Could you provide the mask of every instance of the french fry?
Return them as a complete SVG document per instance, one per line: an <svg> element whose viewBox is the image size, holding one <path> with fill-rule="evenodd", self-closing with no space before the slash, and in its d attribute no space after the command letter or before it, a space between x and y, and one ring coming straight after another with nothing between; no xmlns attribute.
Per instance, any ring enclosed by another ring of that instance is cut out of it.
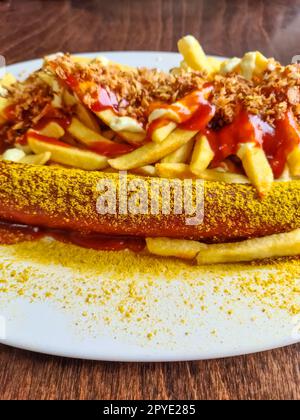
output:
<svg viewBox="0 0 300 420"><path fill-rule="evenodd" d="M258 75L262 74L267 68L269 63L269 61L263 54L258 51L256 51L256 63L255 74Z"/></svg>
<svg viewBox="0 0 300 420"><path fill-rule="evenodd" d="M9 105L10 104L9 100L5 96L7 93L7 89L16 82L16 78L10 73L6 73L0 81L0 125L4 125L7 121L7 117L5 114L5 110Z"/></svg>
<svg viewBox="0 0 300 420"><path fill-rule="evenodd" d="M204 171L198 176L191 172L190 166L186 164L176 163L159 163L155 165L158 176L165 178L191 179L202 179L206 181L222 182L226 183L237 184L248 184L250 183L248 178L242 175L234 173L226 172L222 172L215 169L208 169Z"/></svg>
<svg viewBox="0 0 300 420"><path fill-rule="evenodd" d="M180 163L158 163L155 165L156 171L158 176L164 178L169 178L174 179L172 178L183 179L193 179L198 178L190 171L190 167L188 164Z"/></svg>
<svg viewBox="0 0 300 420"><path fill-rule="evenodd" d="M53 96L53 100L52 98L51 105L55 108L62 108L63 103L62 102L62 98L60 94L54 93Z"/></svg>
<svg viewBox="0 0 300 420"><path fill-rule="evenodd" d="M132 173L143 176L148 176L153 177L157 175L155 166L151 165L147 165L145 166L131 170Z"/></svg>
<svg viewBox="0 0 300 420"><path fill-rule="evenodd" d="M222 61L220 59L213 57L207 57L208 63L209 63L213 73L219 73Z"/></svg>
<svg viewBox="0 0 300 420"><path fill-rule="evenodd" d="M96 119L92 113L83 105L81 104L77 98L66 89L64 89L63 94L63 99L64 103L68 106L75 106L76 108L76 113L79 120L86 126L92 130L100 134L100 130L99 125Z"/></svg>
<svg viewBox="0 0 300 420"><path fill-rule="evenodd" d="M259 76L267 69L268 63L268 59L261 54L260 52L256 51L254 52L250 52L246 53L240 63L241 74L246 78L246 79L251 80L253 76Z"/></svg>
<svg viewBox="0 0 300 420"><path fill-rule="evenodd" d="M189 240L173 239L161 237L162 238L146 238L146 242L148 251L153 254L160 256L170 257L174 257L191 260L195 258L199 252L206 248L206 245L196 241Z"/></svg>
<svg viewBox="0 0 300 420"><path fill-rule="evenodd" d="M212 68L201 46L194 36L188 35L179 40L178 45L178 49L188 66L194 70L202 71L206 71L210 74L212 72Z"/></svg>
<svg viewBox="0 0 300 420"><path fill-rule="evenodd" d="M0 79L0 125L6 124L7 120L7 116L5 113L5 111L10 104L10 102L8 98L4 97L5 94L7 93L6 88L13 84L15 80L13 76L8 73L7 72L1 80ZM10 78L11 75L13 79ZM5 90L2 92L3 88ZM3 95L2 97L1 95L2 93Z"/></svg>
<svg viewBox="0 0 300 420"><path fill-rule="evenodd" d="M200 108L199 97L199 90L190 93L180 100L178 100L167 107L158 105L155 109L153 109L148 118L149 123L148 132L150 131L153 141L158 142L162 141L176 128L177 124L181 124L191 119ZM204 98L211 91L211 87L203 89ZM211 118L214 114L214 110L210 110Z"/></svg>
<svg viewBox="0 0 300 420"><path fill-rule="evenodd" d="M14 75L10 73L6 73L2 79L1 80L1 85L6 88L8 88L13 85L13 84L17 82L17 80Z"/></svg>
<svg viewBox="0 0 300 420"><path fill-rule="evenodd" d="M107 167L107 158L96 153L79 149L77 148L65 145L59 145L59 141L56 141L56 143L51 143L46 141L42 141L29 134L28 135L28 143L31 149L35 154L39 154L47 152L51 152L51 160L57 163L69 166L86 170L99 170Z"/></svg>
<svg viewBox="0 0 300 420"><path fill-rule="evenodd" d="M176 150L172 153L168 155L160 161L162 162L160 163L185 163L189 161L194 144L193 140L190 140L190 141Z"/></svg>
<svg viewBox="0 0 300 420"><path fill-rule="evenodd" d="M62 96L64 91L63 87L62 87L57 79L53 74L49 74L49 73L42 70L38 72L38 77L46 83L52 90L56 95Z"/></svg>
<svg viewBox="0 0 300 420"><path fill-rule="evenodd" d="M233 57L233 58L223 61L220 66L220 74L225 75L232 72L239 72L240 68L241 59L236 57Z"/></svg>
<svg viewBox="0 0 300 420"><path fill-rule="evenodd" d="M195 144L192 156L190 167L192 173L199 176L205 170L206 170L209 165L212 161L214 157L214 153L212 149L206 136L204 135L198 135L196 138Z"/></svg>
<svg viewBox="0 0 300 420"><path fill-rule="evenodd" d="M0 96L0 125L5 123L7 120L7 116L5 115L5 111L8 106L9 106L9 100L6 98Z"/></svg>
<svg viewBox="0 0 300 420"><path fill-rule="evenodd" d="M92 57L88 57L76 55L71 54L73 55L70 56L73 62L81 64L87 64L92 63L90 62L94 59Z"/></svg>
<svg viewBox="0 0 300 420"><path fill-rule="evenodd" d="M197 131L187 130L183 130L178 128L173 132L161 143L157 143L151 142L137 149L130 153L114 159L110 159L109 163L113 168L121 170L126 170L139 168L139 167L154 163L166 156L185 144L193 138L197 133Z"/></svg>
<svg viewBox="0 0 300 420"><path fill-rule="evenodd" d="M200 265L226 263L244 262L278 257L295 256L300 254L300 229L298 229L288 233L279 234L261 238L252 239L237 243L232 243L213 245L208 245L197 254L197 263Z"/></svg>
<svg viewBox="0 0 300 420"><path fill-rule="evenodd" d="M145 140L146 136L146 133L140 133L124 130L126 131L122 131L118 132L119 136L130 144L137 145L141 143Z"/></svg>
<svg viewBox="0 0 300 420"><path fill-rule="evenodd" d="M51 121L40 130L38 130L39 133L43 135L48 137L57 138L57 139L63 137L65 133L65 131L62 126L54 121Z"/></svg>
<svg viewBox="0 0 300 420"><path fill-rule="evenodd" d="M108 139L107 139L100 134L92 130L85 125L78 119L74 117L73 117L70 124L67 129L68 133L72 134L71 135L82 143L88 146L91 146L97 142L108 141Z"/></svg>
<svg viewBox="0 0 300 420"><path fill-rule="evenodd" d="M240 63L241 74L248 80L251 80L253 76L256 64L256 57L254 53L247 53L243 58Z"/></svg>
<svg viewBox="0 0 300 420"><path fill-rule="evenodd" d="M178 123L182 122L176 108L177 106L180 110L185 106L178 102L174 102L175 109L171 108L172 107L162 108L155 108L150 114L148 118L149 123L151 123L156 120L163 119L161 118L168 120Z"/></svg>
<svg viewBox="0 0 300 420"><path fill-rule="evenodd" d="M5 116L3 115L5 110L5 109L9 104L9 100L7 98L3 97L0 96L0 112L1 116Z"/></svg>
<svg viewBox="0 0 300 420"><path fill-rule="evenodd" d="M35 165L45 165L51 158L51 153L49 152L46 152L38 154L34 155L28 155L22 158L19 162L21 163Z"/></svg>
<svg viewBox="0 0 300 420"><path fill-rule="evenodd" d="M54 77L55 79L54 75L50 74L49 73L42 70L41 69L38 73L37 71L37 76L45 83L50 87L52 88Z"/></svg>
<svg viewBox="0 0 300 420"><path fill-rule="evenodd" d="M96 119L92 113L84 106L80 103L78 103L76 107L76 112L79 120L90 129L94 131L95 132L100 133L100 130L99 125Z"/></svg>
<svg viewBox="0 0 300 420"><path fill-rule="evenodd" d="M157 143L161 143L163 141L176 129L177 125L175 122L169 122L169 123L161 127L155 129L152 134L152 140Z"/></svg>
<svg viewBox="0 0 300 420"><path fill-rule="evenodd" d="M241 145L238 155L241 159L243 164L244 169L248 177L251 182L257 189L261 197L269 193L273 185L274 177L272 169L268 161L265 153L263 149L254 145L250 144Z"/></svg>
<svg viewBox="0 0 300 420"><path fill-rule="evenodd" d="M15 77L15 76L10 73L5 73L3 77L0 81L0 86L6 89L13 85L17 81Z"/></svg>
<svg viewBox="0 0 300 420"><path fill-rule="evenodd" d="M65 105L70 106L76 106L78 103L78 101L74 95L70 93L67 89L64 89L63 94L63 100L65 104Z"/></svg>
<svg viewBox="0 0 300 420"><path fill-rule="evenodd" d="M140 123L136 119L126 116L120 116L115 113L114 110L109 108L110 109L99 110L101 111L92 110L94 114L110 128L114 131L118 133L121 137L130 143L136 144L142 142L146 136L146 132ZM75 88L75 92L80 99L84 101L84 96L88 88L92 87L97 88L96 84L92 82L81 82L78 87Z"/></svg>
<svg viewBox="0 0 300 420"><path fill-rule="evenodd" d="M143 141L146 137L146 133L142 126L134 119L129 117L120 117L115 114L112 110L109 109L95 113L100 119L114 131L118 132L121 137L130 142L139 143Z"/></svg>
<svg viewBox="0 0 300 420"><path fill-rule="evenodd" d="M62 108L63 104L63 94L64 90L62 86L59 83L55 76L46 72L42 70L40 70L37 74L39 78L51 88L53 92L53 98L51 102L51 105L55 108Z"/></svg>
<svg viewBox="0 0 300 420"><path fill-rule="evenodd" d="M203 171L200 177L198 178L208 181L220 182L232 184L250 184L249 180L246 176L239 174L228 172L222 172L216 169L208 169L204 171Z"/></svg>
<svg viewBox="0 0 300 420"><path fill-rule="evenodd" d="M103 56L91 57L87 57L75 55L71 55L72 60L80 64L89 64L93 62L98 62L103 66L113 65L125 71L135 72L138 70L134 67L130 66L121 64L110 60Z"/></svg>
<svg viewBox="0 0 300 420"><path fill-rule="evenodd" d="M287 160L289 169L291 175L296 177L300 176L300 148L299 146L295 148L294 149L289 155Z"/></svg>
<svg viewBox="0 0 300 420"><path fill-rule="evenodd" d="M117 156L121 154L128 153L132 150L133 147L126 143L120 143L107 139L100 134L92 130L87 127L77 118L73 117L70 124L67 129L68 133L72 135L76 139L93 151L107 156Z"/></svg>

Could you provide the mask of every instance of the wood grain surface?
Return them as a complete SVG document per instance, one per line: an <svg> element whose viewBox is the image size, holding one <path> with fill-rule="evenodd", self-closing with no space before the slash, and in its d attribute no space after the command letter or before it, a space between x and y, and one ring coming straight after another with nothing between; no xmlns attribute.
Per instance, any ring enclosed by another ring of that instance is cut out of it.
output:
<svg viewBox="0 0 300 420"><path fill-rule="evenodd" d="M58 51L156 50L176 50L177 39L186 33L192 33L199 38L209 53L229 56L240 55L246 50L259 49L268 56L272 55L288 64L294 55L300 54L300 0L276 0L270 1L246 0L57 0L5 0L0 2L0 53L6 57L8 64ZM290 347L260 354L224 360L182 363L137 364L91 362L46 356L0 346L0 399L210 399L300 399L300 345Z"/></svg>

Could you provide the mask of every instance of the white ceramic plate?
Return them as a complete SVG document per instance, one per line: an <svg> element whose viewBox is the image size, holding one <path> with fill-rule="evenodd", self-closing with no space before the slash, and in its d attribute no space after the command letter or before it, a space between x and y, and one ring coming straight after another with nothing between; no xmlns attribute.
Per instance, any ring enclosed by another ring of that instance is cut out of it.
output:
<svg viewBox="0 0 300 420"><path fill-rule="evenodd" d="M195 268L183 263L170 260L136 256L129 253L108 253L85 250L45 240L34 244L28 250L25 246L0 247L0 341L5 344L44 353L87 359L123 361L170 361L214 358L237 355L266 350L298 342L300 318L291 310L299 304L299 289L300 270L297 263L282 263L278 266L269 265L253 266L242 265L237 270L231 267L213 268ZM180 58L178 54L149 52L114 52L101 54L112 60L130 65L157 67L166 70L179 64ZM8 66L7 70L22 78L40 66L41 59ZM36 258L37 247L48 259L47 263ZM74 256L74 264L69 264L64 257L68 254ZM122 259L129 268L122 272ZM99 54L92 53L83 55L94 56Z"/></svg>

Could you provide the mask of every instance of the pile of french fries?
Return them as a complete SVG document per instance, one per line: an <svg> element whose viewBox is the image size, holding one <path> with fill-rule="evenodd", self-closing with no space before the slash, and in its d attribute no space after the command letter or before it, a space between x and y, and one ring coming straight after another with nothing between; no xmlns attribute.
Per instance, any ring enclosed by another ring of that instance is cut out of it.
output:
<svg viewBox="0 0 300 420"><path fill-rule="evenodd" d="M44 142L31 135L34 130L28 131L28 146L17 145L12 149L5 152L1 159L26 163L43 165L49 162L87 170L126 171L146 176L156 176L170 178L196 178L212 181L235 183L250 183L256 187L260 195L265 195L271 190L274 177L269 162L263 150L251 143L241 145L238 155L242 162L246 176L230 171L225 164L220 168L208 169L214 158L214 153L206 137L196 131L180 129L175 113L170 110L156 110L149 117L149 122L162 116L169 119L169 123L155 129L152 133L150 142L145 143L146 131L134 118L117 115L113 110L108 109L93 113L79 98L78 93L62 87L54 75L41 69L38 76L50 86L53 92L53 99L52 103L53 107L75 106L76 112L66 130L55 122L51 122L38 133L56 139L70 146L66 147L58 142L54 144ZM178 47L183 59L180 66L188 70L206 71L209 78L218 73L223 74L235 71L250 79L261 74L268 67L268 59L258 52L247 53L242 59L234 58L223 61L215 58L207 57L198 41L192 36L188 35L178 41ZM135 150L110 159L94 151L93 144L119 141L136 146ZM292 176L300 176L300 151L297 147L288 158L289 171ZM9 104L9 98L0 97L0 125L6 122L4 110ZM0 83L0 90L8 88L16 80L8 73ZM73 56L73 61L89 63L90 59ZM110 65L110 61L99 58L101 64ZM84 82L81 88L84 95Z"/></svg>
<svg viewBox="0 0 300 420"><path fill-rule="evenodd" d="M232 171L229 164L216 169L210 169L210 165L214 158L214 153L206 136L197 131L185 130L180 127L175 113L169 110L156 110L149 117L149 123L163 115L170 122L153 130L150 141L145 142L146 130L139 122L130 117L119 116L112 110L108 109L93 113L80 99L81 95L62 86L54 75L41 69L38 74L41 79L51 87L53 94L52 106L59 108L73 105L75 112L69 125L64 128L55 121L51 121L40 130L30 129L27 134L28 144L24 146L17 144L2 155L0 159L16 162L39 165L53 164L93 171L98 170L110 172L125 170L138 175L185 179L189 178L230 183L249 183L255 186L262 197L271 190L274 179L272 170L263 149L250 142L241 145L237 154L241 161L246 175ZM212 263L250 260L263 257L282 256L286 254L287 243L294 244L289 250L289 255L300 252L300 232L296 231L289 234L243 242L239 244L205 245L195 241L175 240L164 238L147 238L147 249L152 253L164 256L174 256L187 259L197 259L198 263ZM183 57L180 67L188 71L193 70L205 71L212 80L215 74L225 75L230 72L237 72L249 80L262 74L268 66L269 60L258 52L249 52L242 58L234 58L224 61L206 56L200 44L194 37L189 35L178 41L178 48ZM114 145L134 145L135 150L110 159L92 148L98 144L110 147ZM289 156L287 171L292 176L300 176L300 149L296 148ZM0 99L0 125L6 123L5 109L9 104L9 99L2 95ZM0 94L15 82L14 76L7 74L0 82ZM56 139L56 142L42 141L36 134ZM74 57L72 60L89 62L86 58ZM110 65L108 60L102 60L102 64ZM84 95L84 86L81 86L82 91Z"/></svg>

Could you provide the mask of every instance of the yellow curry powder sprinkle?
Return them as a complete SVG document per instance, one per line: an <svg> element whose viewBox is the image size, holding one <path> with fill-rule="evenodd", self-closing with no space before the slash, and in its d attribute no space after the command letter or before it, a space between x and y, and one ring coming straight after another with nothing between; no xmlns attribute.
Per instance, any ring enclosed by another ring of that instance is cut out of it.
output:
<svg viewBox="0 0 300 420"><path fill-rule="evenodd" d="M227 317L237 317L236 304L245 299L249 308L258 308L269 316L273 311L282 311L290 315L300 315L300 259L292 258L249 264L222 265L209 267L200 267L173 259L161 258L129 252L95 251L61 243L52 240L44 239L39 241L1 247L0 268L0 300L9 300L19 296L32 302L47 299L69 310L79 307L82 318L89 316L96 318L101 317L108 326L116 318L126 326L132 322L138 324L146 321L151 327L147 333L153 338L154 332L162 320L158 318L151 320L156 306L165 301L167 306L174 303L179 309L177 322L181 327L186 327L187 313L197 313L200 321L202 311L209 311L208 298L214 298L216 308ZM173 296L170 291L175 286L176 302L172 302Z"/></svg>

